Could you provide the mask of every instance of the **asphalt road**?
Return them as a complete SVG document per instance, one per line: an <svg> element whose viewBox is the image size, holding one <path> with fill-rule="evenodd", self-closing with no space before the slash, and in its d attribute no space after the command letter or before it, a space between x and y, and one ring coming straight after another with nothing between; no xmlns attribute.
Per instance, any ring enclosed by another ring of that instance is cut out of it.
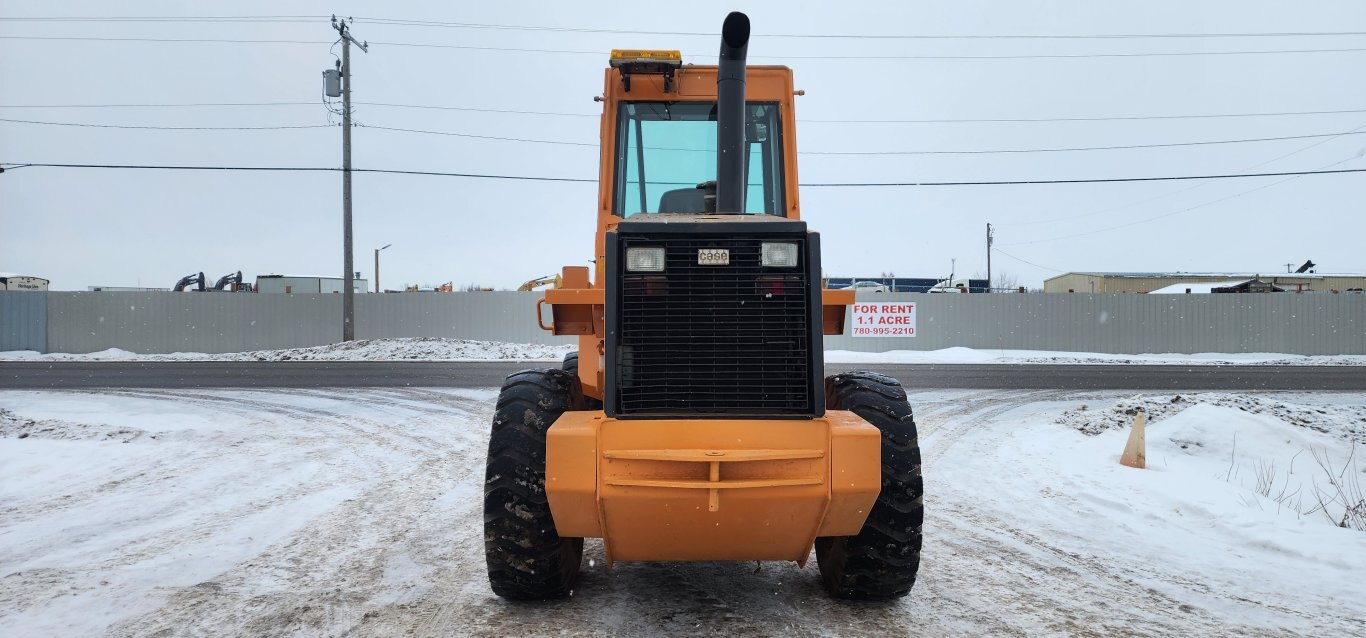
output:
<svg viewBox="0 0 1366 638"><path fill-rule="evenodd" d="M497 387L509 373L553 363L503 362L26 362L0 362L0 388L23 389L137 388L189 389L195 388L417 387ZM1185 365L1013 365L997 364L905 365L829 364L826 374L862 368L897 377L907 388L938 389L1184 390L1313 390L1366 391L1366 366L1207 366Z"/></svg>

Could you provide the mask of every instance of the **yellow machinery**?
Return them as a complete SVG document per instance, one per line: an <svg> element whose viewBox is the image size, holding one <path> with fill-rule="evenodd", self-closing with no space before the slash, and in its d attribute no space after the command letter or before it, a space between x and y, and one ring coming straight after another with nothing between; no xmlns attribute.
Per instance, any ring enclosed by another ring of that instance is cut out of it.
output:
<svg viewBox="0 0 1366 638"><path fill-rule="evenodd" d="M530 280L522 284L517 290L522 292L534 290L536 288L548 285L558 287L561 282L561 275L551 275Z"/></svg>
<svg viewBox="0 0 1366 638"><path fill-rule="evenodd" d="M485 490L485 541L490 582L495 593L515 600L565 597L578 576L584 538L602 538L608 562L674 560L792 560L803 566L814 549L826 590L838 597L884 599L904 596L914 583L920 555L923 491L916 427L904 392L895 379L867 372L824 376L822 334L842 334L852 291L822 290L819 237L800 220L793 83L790 68L745 65L750 21L736 12L725 20L718 66L684 66L674 51L613 51L602 98L600 185L594 271L568 266L536 306L542 328L579 338L579 349L557 370L529 370L508 377L498 400L490 441Z"/></svg>

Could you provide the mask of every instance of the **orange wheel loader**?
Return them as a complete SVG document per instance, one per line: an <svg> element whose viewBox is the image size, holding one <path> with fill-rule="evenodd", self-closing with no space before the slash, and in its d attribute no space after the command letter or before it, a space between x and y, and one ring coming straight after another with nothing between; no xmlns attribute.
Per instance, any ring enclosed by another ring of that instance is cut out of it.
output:
<svg viewBox="0 0 1366 638"><path fill-rule="evenodd" d="M556 335L578 335L579 349L558 369L528 370L508 377L496 403L487 462L484 509L487 568L493 592L508 599L547 599L569 595L579 572L584 538L601 538L607 561L794 561L804 566L814 548L822 581L832 596L887 600L908 594L918 570L923 512L921 462L916 428L906 394L893 377L857 372L824 377L822 334L842 334L852 291L822 290L818 233L809 232L799 213L793 79L786 66L745 66L750 20L739 12L725 18L718 66L683 65L677 51L613 51L602 98L600 177L594 271L570 266L537 304L538 322Z"/></svg>

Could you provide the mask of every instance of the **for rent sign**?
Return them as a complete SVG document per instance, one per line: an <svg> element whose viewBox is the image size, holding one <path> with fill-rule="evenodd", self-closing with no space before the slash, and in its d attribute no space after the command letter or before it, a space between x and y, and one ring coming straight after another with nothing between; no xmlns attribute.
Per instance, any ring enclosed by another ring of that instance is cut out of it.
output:
<svg viewBox="0 0 1366 638"><path fill-rule="evenodd" d="M916 337L916 323L915 302L891 302L869 303L859 302L852 305L852 335L856 337Z"/></svg>

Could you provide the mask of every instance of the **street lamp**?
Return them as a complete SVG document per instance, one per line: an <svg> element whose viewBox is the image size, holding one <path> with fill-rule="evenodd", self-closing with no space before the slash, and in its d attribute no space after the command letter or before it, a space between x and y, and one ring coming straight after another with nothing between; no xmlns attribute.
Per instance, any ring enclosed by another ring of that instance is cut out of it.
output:
<svg viewBox="0 0 1366 638"><path fill-rule="evenodd" d="M380 251L388 248L393 245L391 243L380 248L374 249L374 254L375 266L374 270L375 286L375 292L378 293L382 292L380 285L379 256Z"/></svg>

